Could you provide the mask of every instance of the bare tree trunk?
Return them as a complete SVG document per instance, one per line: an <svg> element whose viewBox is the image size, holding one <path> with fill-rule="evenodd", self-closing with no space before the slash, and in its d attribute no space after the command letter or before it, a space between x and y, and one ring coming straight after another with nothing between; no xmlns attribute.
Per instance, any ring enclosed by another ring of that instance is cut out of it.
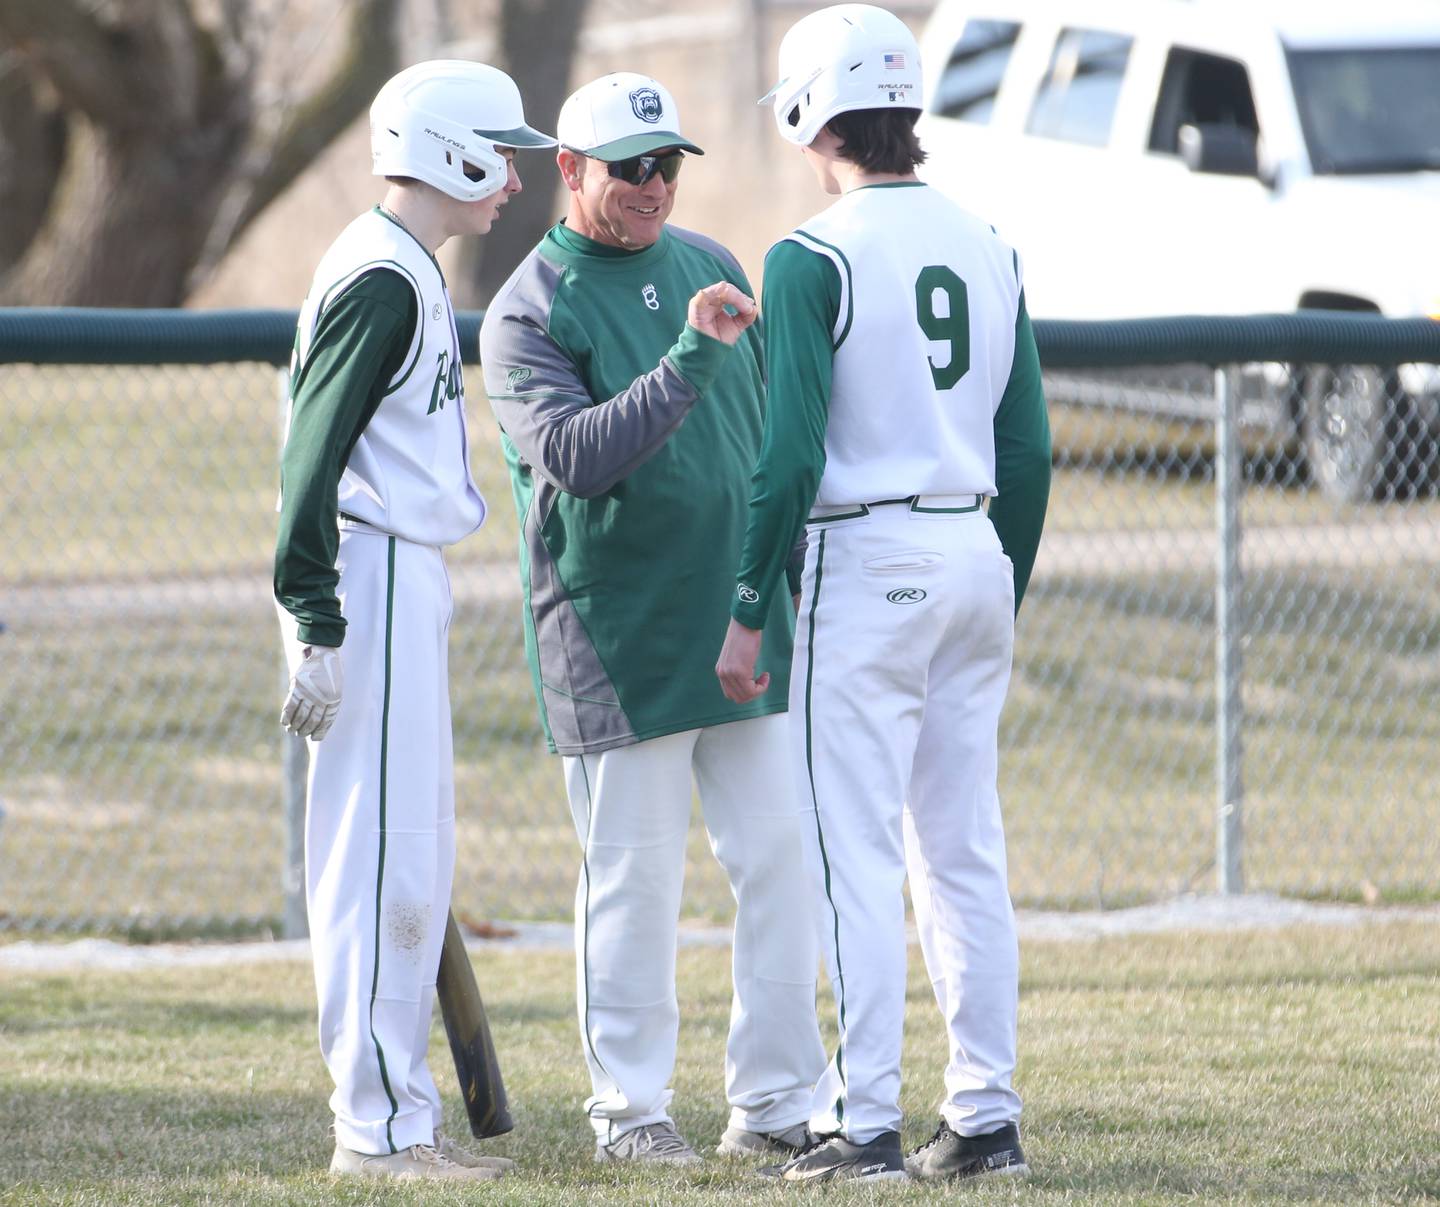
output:
<svg viewBox="0 0 1440 1207"><path fill-rule="evenodd" d="M0 276L16 263L41 228L64 163L67 141L67 125L64 114L55 104L42 102L20 55L13 53L0 56L0 216Z"/></svg>
<svg viewBox="0 0 1440 1207"><path fill-rule="evenodd" d="M19 49L68 110L70 145L45 223L3 283L0 296L23 304L169 306L183 302L186 272L208 227L253 120L252 81L244 71L228 70L218 32L197 22L195 12L182 3L121 3L96 7L72 0L6 0L0 11L0 35Z"/></svg>
<svg viewBox="0 0 1440 1207"><path fill-rule="evenodd" d="M392 28L402 0L346 0L336 5L349 19L347 48L336 68L275 129L257 130L258 62L266 47L249 0L0 0L0 47L12 48L0 62L0 170L8 155L21 172L0 171L0 304L177 307L245 227L364 109L397 60ZM40 121L31 82L57 97L58 119ZM27 88L14 87L4 70L12 58L22 64ZM36 162L27 182L27 158Z"/></svg>
<svg viewBox="0 0 1440 1207"><path fill-rule="evenodd" d="M203 243L226 183L216 165L223 162L225 144L235 148L245 132L237 127L204 154L178 154L174 144L166 140L126 141L78 119L72 124L72 149L48 223L0 294L5 302L26 305L92 305L138 307L175 307L184 303L187 274Z"/></svg>
<svg viewBox="0 0 1440 1207"><path fill-rule="evenodd" d="M553 134L560 107L571 89L570 74L580 31L590 0L502 0L500 19L500 65L515 78L524 99L527 121L532 127ZM521 151L516 162L524 185L521 193L507 204L492 236L468 242L455 290L459 305L466 307L485 305L561 213L558 172L549 153Z"/></svg>

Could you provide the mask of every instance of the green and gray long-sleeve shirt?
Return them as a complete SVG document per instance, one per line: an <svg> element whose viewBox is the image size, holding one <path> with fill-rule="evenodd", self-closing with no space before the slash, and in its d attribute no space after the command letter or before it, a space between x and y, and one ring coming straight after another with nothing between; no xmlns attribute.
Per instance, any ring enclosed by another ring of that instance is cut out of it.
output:
<svg viewBox="0 0 1440 1207"><path fill-rule="evenodd" d="M526 649L547 740L559 754L579 754L785 710L793 631L788 599L779 598L762 619L771 690L747 706L726 700L713 671L728 619L725 598L743 535L749 484L764 424L763 349L757 323L732 348L686 325L688 301L700 288L726 280L750 294L750 286L734 257L710 239L670 226L652 247L634 253L595 243L561 225L550 230L489 306L480 338L486 386L499 424L518 515Z"/></svg>

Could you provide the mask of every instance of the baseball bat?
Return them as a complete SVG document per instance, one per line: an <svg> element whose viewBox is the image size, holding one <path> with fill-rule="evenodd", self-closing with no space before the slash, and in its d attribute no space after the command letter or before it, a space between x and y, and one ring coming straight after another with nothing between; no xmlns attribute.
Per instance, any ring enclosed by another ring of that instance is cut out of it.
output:
<svg viewBox="0 0 1440 1207"><path fill-rule="evenodd" d="M471 1131L479 1139L505 1134L514 1128L485 1008L470 959L453 912L448 915L437 978L437 995Z"/></svg>

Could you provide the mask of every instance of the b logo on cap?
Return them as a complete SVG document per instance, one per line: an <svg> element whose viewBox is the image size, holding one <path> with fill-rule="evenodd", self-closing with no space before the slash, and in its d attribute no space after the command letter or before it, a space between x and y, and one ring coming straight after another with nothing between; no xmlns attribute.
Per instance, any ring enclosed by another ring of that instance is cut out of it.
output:
<svg viewBox="0 0 1440 1207"><path fill-rule="evenodd" d="M659 94L655 88L643 87L628 93L634 114L641 120L652 124L658 122L662 115L662 104Z"/></svg>

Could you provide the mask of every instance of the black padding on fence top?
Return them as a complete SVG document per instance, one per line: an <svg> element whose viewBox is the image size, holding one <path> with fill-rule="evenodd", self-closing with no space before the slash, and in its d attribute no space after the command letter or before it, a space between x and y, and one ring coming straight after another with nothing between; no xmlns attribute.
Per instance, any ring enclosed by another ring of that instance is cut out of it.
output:
<svg viewBox="0 0 1440 1207"><path fill-rule="evenodd" d="M1268 360L1306 362L1391 364L1415 361L1440 363L1440 322L1422 318L1390 320L1371 314L1310 311L1291 314L1221 317L1206 316L1107 321L1036 320L1034 327L1042 364L1047 368L1095 368L1128 365L1190 363L1221 364ZM0 308L0 363L65 364L204 364L256 362L283 365L289 362L297 314L294 310L136 310L89 308ZM478 334L484 311L464 311L456 316L464 361L478 362Z"/></svg>
<svg viewBox="0 0 1440 1207"><path fill-rule="evenodd" d="M204 311L86 308L0 308L0 363L123 365L150 364L289 363L297 318L296 310L269 309ZM478 362L478 333L484 311L467 311L456 316L463 357L468 364Z"/></svg>
<svg viewBox="0 0 1440 1207"><path fill-rule="evenodd" d="M1318 311L1231 317L1200 316L1108 321L1035 320L1034 327L1041 363L1046 368L1097 368L1123 365L1199 363L1215 365L1261 361L1382 364L1440 361L1440 322L1425 318L1390 320L1372 313Z"/></svg>
<svg viewBox="0 0 1440 1207"><path fill-rule="evenodd" d="M479 334L485 311L458 311L456 318L457 329L460 342L462 361L468 364L478 364L480 359L479 350Z"/></svg>
<svg viewBox="0 0 1440 1207"><path fill-rule="evenodd" d="M288 310L220 310L206 311L86 308L33 308L29 309L0 309L0 362L44 364L201 364L255 362L283 365L289 362L297 314Z"/></svg>

